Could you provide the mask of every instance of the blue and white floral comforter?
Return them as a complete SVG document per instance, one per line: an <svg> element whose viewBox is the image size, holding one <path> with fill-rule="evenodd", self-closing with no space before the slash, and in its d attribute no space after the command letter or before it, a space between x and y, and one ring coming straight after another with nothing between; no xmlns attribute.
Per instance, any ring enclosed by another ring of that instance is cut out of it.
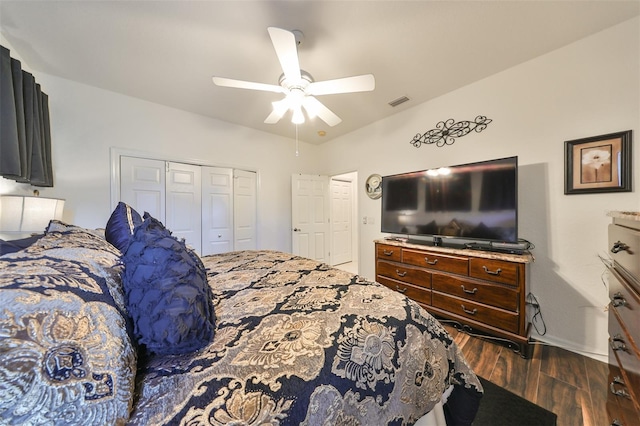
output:
<svg viewBox="0 0 640 426"><path fill-rule="evenodd" d="M457 425L474 417L483 390L450 336L435 319L410 299L381 285L308 259L273 251L246 251L203 257L208 283L212 290L216 321L214 339L200 350L181 355L151 356L132 339L132 320L126 304L119 251L105 240L102 234L59 223L26 249L0 256L0 425L387 425L412 424L441 400L444 391L454 385L445 410Z"/></svg>
<svg viewBox="0 0 640 426"><path fill-rule="evenodd" d="M314 261L276 251L244 251L204 257L203 262L208 271L208 281L213 290L217 321L215 338L207 347L193 354L153 357L140 362L137 381L138 395L129 423L133 425L181 424L186 425L360 425L411 424L433 408L448 387L455 385L454 394L458 391L479 399L482 388L450 336L434 318L413 301L378 284ZM465 407L454 408L475 413L477 402Z"/></svg>

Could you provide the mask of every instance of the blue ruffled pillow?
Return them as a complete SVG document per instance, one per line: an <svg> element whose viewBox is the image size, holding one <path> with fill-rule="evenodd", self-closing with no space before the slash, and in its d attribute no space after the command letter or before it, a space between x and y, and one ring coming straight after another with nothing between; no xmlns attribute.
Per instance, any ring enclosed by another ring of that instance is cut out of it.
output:
<svg viewBox="0 0 640 426"><path fill-rule="evenodd" d="M112 213L106 225L105 234L106 240L119 249L122 253L126 252L135 227L142 223L142 218L138 212L130 206L123 202L120 201Z"/></svg>
<svg viewBox="0 0 640 426"><path fill-rule="evenodd" d="M128 248L122 259L124 266L123 281L129 312L134 322L134 334L139 344L144 345L151 352L157 354L181 354L195 351L202 348L213 339L215 327L215 318L211 290L207 282L206 271L199 257L185 246L184 242L176 240L161 222L146 214L142 224L136 227Z"/></svg>

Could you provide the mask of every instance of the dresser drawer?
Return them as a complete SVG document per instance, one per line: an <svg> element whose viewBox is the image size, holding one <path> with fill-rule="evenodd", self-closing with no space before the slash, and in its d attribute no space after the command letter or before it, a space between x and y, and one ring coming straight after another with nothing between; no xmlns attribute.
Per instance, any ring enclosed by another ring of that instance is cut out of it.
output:
<svg viewBox="0 0 640 426"><path fill-rule="evenodd" d="M628 390L632 393L637 401L640 397L640 359L637 350L629 340L629 337L619 322L619 319L614 316L609 320L609 342L610 350L614 355L622 371L623 369L624 382Z"/></svg>
<svg viewBox="0 0 640 426"><path fill-rule="evenodd" d="M432 276L432 286L433 290L481 303L517 312L519 304L519 292L510 287L493 284L442 274L434 273Z"/></svg>
<svg viewBox="0 0 640 426"><path fill-rule="evenodd" d="M609 365L608 388L608 394L606 406L607 412L609 419L609 424L617 424L613 421L617 420L619 425L632 426L640 424L640 417L632 400L626 395L629 394L629 390L624 382L620 369L616 366Z"/></svg>
<svg viewBox="0 0 640 426"><path fill-rule="evenodd" d="M390 245L380 244L376 244L376 257L379 259L384 259L399 262L401 261L401 252L403 250L399 247Z"/></svg>
<svg viewBox="0 0 640 426"><path fill-rule="evenodd" d="M625 280L613 270L609 270L609 290L611 302L610 308L625 326L635 348L640 351L640 296L630 288L629 283Z"/></svg>
<svg viewBox="0 0 640 426"><path fill-rule="evenodd" d="M518 286L518 274L519 264L515 263L498 260L479 258L473 258L469 260L469 276L477 278L514 286Z"/></svg>
<svg viewBox="0 0 640 426"><path fill-rule="evenodd" d="M377 265L377 274L383 276L427 288L431 288L431 274L424 270L417 268L409 267L405 265L387 262L386 261L378 260Z"/></svg>
<svg viewBox="0 0 640 426"><path fill-rule="evenodd" d="M378 274L376 281L395 291L402 293L409 298L425 305L431 305L432 293L430 290L403 282L395 280L379 275Z"/></svg>
<svg viewBox="0 0 640 426"><path fill-rule="evenodd" d="M618 426L636 426L640 425L640 413L633 408L620 407L617 403L617 401L609 399L606 404L606 407L608 419L607 425Z"/></svg>
<svg viewBox="0 0 640 426"><path fill-rule="evenodd" d="M623 226L611 224L609 227L609 253L613 260L625 270L635 283L640 283L640 231L627 228Z"/></svg>
<svg viewBox="0 0 640 426"><path fill-rule="evenodd" d="M409 264L435 270L444 271L451 273L462 275L468 275L468 259L465 257L460 257L435 253L403 249L403 262Z"/></svg>
<svg viewBox="0 0 640 426"><path fill-rule="evenodd" d="M444 310L456 315L464 317L514 333L518 333L518 325L519 315L515 313L494 308L464 299L448 295L434 291L432 294L432 305L437 308Z"/></svg>

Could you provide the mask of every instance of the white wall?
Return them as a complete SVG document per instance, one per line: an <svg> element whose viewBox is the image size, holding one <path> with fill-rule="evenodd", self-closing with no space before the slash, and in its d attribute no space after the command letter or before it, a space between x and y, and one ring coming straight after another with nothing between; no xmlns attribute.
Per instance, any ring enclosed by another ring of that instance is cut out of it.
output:
<svg viewBox="0 0 640 426"><path fill-rule="evenodd" d="M601 278L604 268L597 255L607 252L606 228L611 219L605 216L608 210L640 210L640 170L634 173L633 192L583 195L564 195L564 141L632 129L636 140L632 159L637 168L640 164L640 151L637 144L640 137L640 20L636 18L598 34L378 122L324 145L328 174L345 169L357 169L361 187L372 172L384 175L515 155L519 156L519 236L535 243L530 290L539 300L548 333L539 339L600 359L607 359L607 291ZM413 136L435 127L436 122L448 119L471 120L478 115L485 115L494 121L481 133L472 133L445 147L425 146L415 149L409 142ZM373 279L375 274L373 240L384 236L379 232L381 200L370 200L361 189L359 196L360 218L371 215L377 219L373 225L360 225L360 274Z"/></svg>
<svg viewBox="0 0 640 426"><path fill-rule="evenodd" d="M49 95L55 183L54 188L40 188L41 196L66 198L64 220L85 227L104 227L113 208L110 201L110 147L153 153L170 159L192 161L202 164L237 167L258 172L258 247L291 251L290 223L291 219L290 175L294 173L317 173L318 166L313 160L318 147L300 142L300 155L295 157L295 141L118 94L40 73L33 73L45 92ZM15 193L30 194L34 187L0 178L0 193ZM1 44L11 50L12 57L21 59L4 38ZM23 62L23 68L29 71L29 66Z"/></svg>

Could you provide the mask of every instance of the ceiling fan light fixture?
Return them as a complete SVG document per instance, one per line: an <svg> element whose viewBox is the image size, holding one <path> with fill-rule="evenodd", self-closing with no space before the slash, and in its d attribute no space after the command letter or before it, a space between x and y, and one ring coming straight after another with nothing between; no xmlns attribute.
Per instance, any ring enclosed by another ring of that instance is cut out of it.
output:
<svg viewBox="0 0 640 426"><path fill-rule="evenodd" d="M307 114L308 118L312 120L317 117L317 112L312 109L306 108L305 106L305 110Z"/></svg>
<svg viewBox="0 0 640 426"><path fill-rule="evenodd" d="M286 98L289 103L291 108L296 108L301 106L305 97L305 93L303 89L295 87L297 88L291 88Z"/></svg>
<svg viewBox="0 0 640 426"><path fill-rule="evenodd" d="M288 101L287 98L285 98L279 101L272 102L273 109L279 116L283 116L289 108L290 106Z"/></svg>
<svg viewBox="0 0 640 426"><path fill-rule="evenodd" d="M295 107L297 108L293 108L292 123L297 124L303 124L305 121L304 115L300 106Z"/></svg>
<svg viewBox="0 0 640 426"><path fill-rule="evenodd" d="M308 88L310 84L314 82L314 80L311 74L301 69L300 72L300 78L293 79L289 77L287 77L284 73L279 76L278 83L283 89L288 90L298 89L304 91Z"/></svg>
<svg viewBox="0 0 640 426"><path fill-rule="evenodd" d="M316 103L310 101L312 100L308 97L305 97L302 102L302 104L310 120L318 116L319 111Z"/></svg>

